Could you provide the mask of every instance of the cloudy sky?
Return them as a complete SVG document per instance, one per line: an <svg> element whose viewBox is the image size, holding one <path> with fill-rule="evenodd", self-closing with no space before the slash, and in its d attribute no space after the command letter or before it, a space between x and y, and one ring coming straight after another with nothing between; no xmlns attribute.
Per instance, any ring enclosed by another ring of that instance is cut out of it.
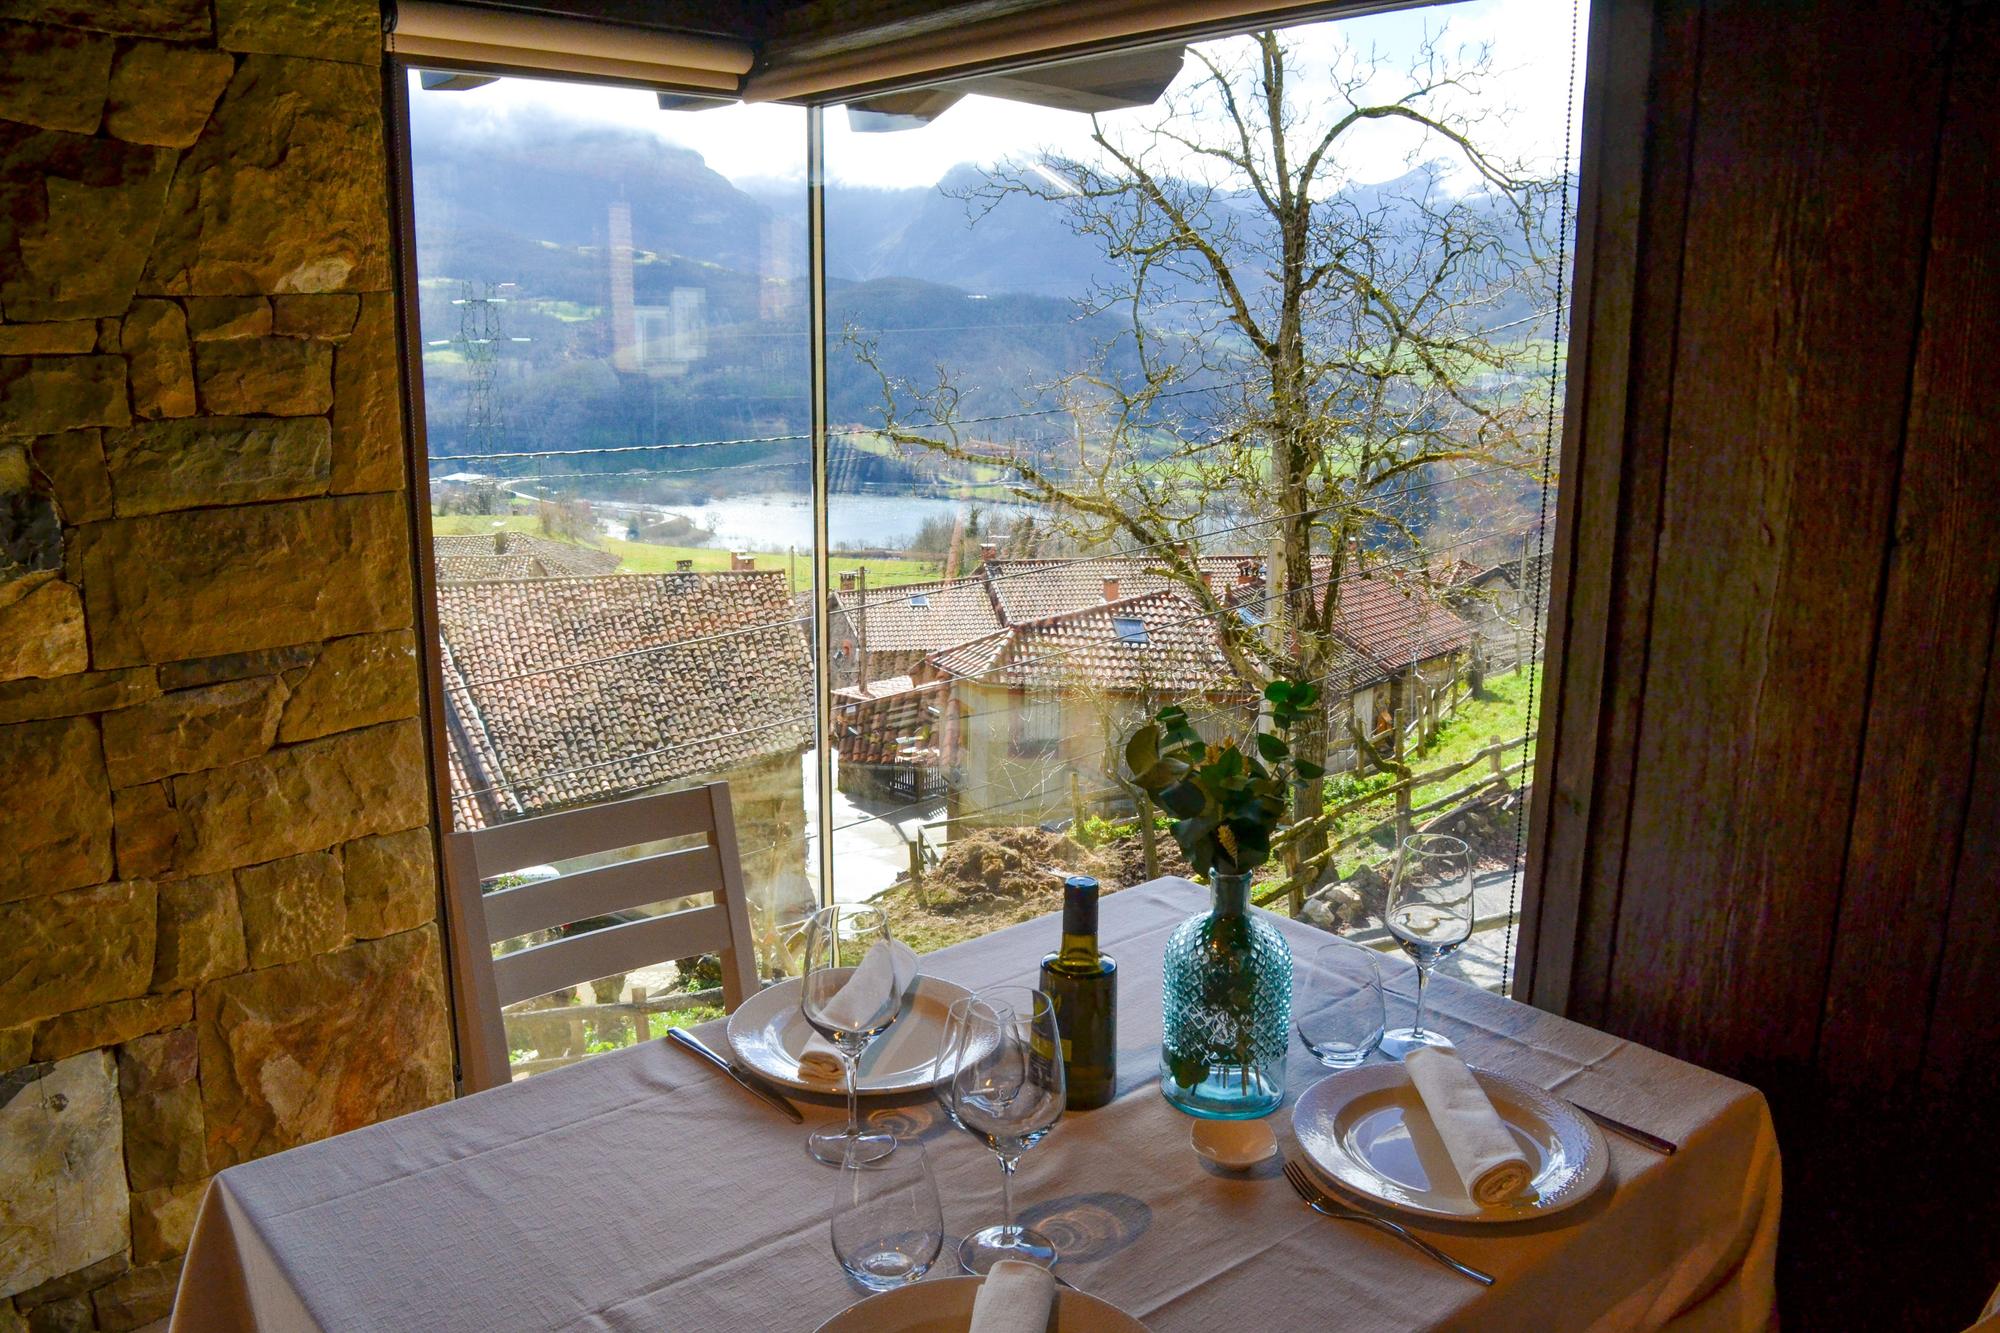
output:
<svg viewBox="0 0 2000 1333"><path fill-rule="evenodd" d="M1337 61L1372 53L1389 72L1406 64L1427 36L1451 51L1490 43L1492 72L1479 105L1505 109L1504 122L1483 132L1482 138L1548 171L1559 167L1574 111L1570 104L1573 0L1471 0L1459 3L1294 28L1291 35L1306 79L1298 104L1313 109L1334 105L1311 91L1328 88L1327 71ZM420 131L469 136L531 136L545 131L549 120L637 127L699 152L710 166L737 181L802 181L804 173L804 113L799 108L767 105L694 112L660 112L650 92L512 79L464 92L412 92L412 112ZM889 134L853 134L838 110L827 117L827 167L834 183L854 186L901 187L931 185L953 166L1078 147L1089 130L1086 116L971 96L923 129ZM1393 178L1413 160L1443 155L1444 145L1423 143L1412 127L1379 122L1348 138L1343 158L1349 180L1368 182ZM1109 124L1150 115L1144 109L1106 117Z"/></svg>

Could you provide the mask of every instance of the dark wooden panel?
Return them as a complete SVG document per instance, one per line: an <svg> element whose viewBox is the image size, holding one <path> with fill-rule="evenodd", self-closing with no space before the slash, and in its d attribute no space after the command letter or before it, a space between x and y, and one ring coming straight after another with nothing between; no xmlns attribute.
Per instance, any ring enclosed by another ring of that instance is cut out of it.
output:
<svg viewBox="0 0 2000 1333"><path fill-rule="evenodd" d="M2000 204L1993 154L2000 145L1992 9L1983 5L1962 19L1954 56L1931 220L1923 310L1869 712L1817 1068L1838 1088L1890 1087L1916 1074L1925 1046L1916 1036L1943 949L1988 672L1995 595L2000 585L2000 412L1994 411L1994 351L2000 344L2000 302L1991 244Z"/></svg>
<svg viewBox="0 0 2000 1333"><path fill-rule="evenodd" d="M1668 446L1639 744L1607 1017L1618 1030L1705 1063L1737 1070L1810 1062L1817 1035L1866 697L1884 540L1889 527L1922 271L1925 210L1908 202L1930 198L1946 16L1922 5L1820 6L1713 0L1706 8ZM1857 90L1889 88L1895 97L1857 96Z"/></svg>
<svg viewBox="0 0 2000 1333"><path fill-rule="evenodd" d="M1990 650L1985 702L1941 962L1925 1040L1924 1083L1938 1093L1957 1093L1966 1108L1982 1109L1988 1124L2000 1136L2000 629ZM1987 1158L2000 1161L1992 1145L2000 1139L1988 1139ZM2000 306L2000 294L1989 286L1989 299Z"/></svg>

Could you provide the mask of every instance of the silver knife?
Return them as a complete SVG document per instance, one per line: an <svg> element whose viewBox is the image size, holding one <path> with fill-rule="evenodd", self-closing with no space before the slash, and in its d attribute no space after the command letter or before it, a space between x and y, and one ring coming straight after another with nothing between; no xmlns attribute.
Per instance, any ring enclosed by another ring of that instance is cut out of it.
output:
<svg viewBox="0 0 2000 1333"><path fill-rule="evenodd" d="M746 1075L733 1064L683 1028L670 1028L666 1034L668 1038L718 1067L737 1083L779 1110L796 1123L803 1123L803 1116L789 1101Z"/></svg>
<svg viewBox="0 0 2000 1333"><path fill-rule="evenodd" d="M1627 1124L1579 1103L1571 1102L1573 1106L1605 1129L1630 1139L1663 1155L1670 1156L1676 1154L1679 1145L1671 1140Z"/></svg>

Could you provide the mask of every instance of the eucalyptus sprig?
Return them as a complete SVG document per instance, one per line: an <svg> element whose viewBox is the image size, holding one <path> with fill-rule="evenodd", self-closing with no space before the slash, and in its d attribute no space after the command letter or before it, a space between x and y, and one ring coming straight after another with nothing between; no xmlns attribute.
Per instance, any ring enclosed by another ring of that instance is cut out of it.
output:
<svg viewBox="0 0 2000 1333"><path fill-rule="evenodd" d="M1254 734L1254 752L1244 749L1233 736L1213 745L1201 737L1180 705L1164 707L1129 739L1124 758L1135 781L1173 820L1172 833L1193 868L1202 875L1246 873L1270 859L1272 836L1287 814L1292 786L1324 775L1321 766L1292 756L1289 734L1318 705L1319 691L1314 683L1279 680L1266 685L1263 698L1270 704L1271 729Z"/></svg>

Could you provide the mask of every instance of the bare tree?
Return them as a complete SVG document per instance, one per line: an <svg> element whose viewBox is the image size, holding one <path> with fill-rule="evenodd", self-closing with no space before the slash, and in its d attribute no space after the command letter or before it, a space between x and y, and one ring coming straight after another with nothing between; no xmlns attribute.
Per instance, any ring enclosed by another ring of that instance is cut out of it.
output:
<svg viewBox="0 0 2000 1333"><path fill-rule="evenodd" d="M1139 549L1180 583L1212 619L1229 662L1247 682L1328 679L1345 652L1335 632L1343 578L1373 550L1418 553L1438 536L1431 505L1412 505L1413 487L1449 475L1490 475L1540 459L1539 396L1524 391L1542 347L1527 336L1549 312L1556 249L1546 235L1563 182L1537 178L1482 144L1496 118L1479 108L1490 52L1449 53L1433 38L1395 75L1372 58L1343 53L1315 88L1282 34L1262 31L1238 43L1192 48L1196 76L1169 94L1143 129L1114 131L1094 116L1088 152L995 169L969 198L975 210L1026 195L1061 209L1075 232L1097 239L1117 276L1089 294L1088 313L1116 316L1120 331L1092 366L1048 388L1077 425L1071 444L1017 448L1007 460L1018 492L1052 510L1082 541ZM890 440L964 462L995 463L995 447L968 434L950 372L923 386L890 379L864 339L852 338L858 355L883 375ZM1246 616L1203 580L1195 553L1224 514L1237 550L1247 533L1269 549L1269 582ZM1394 189L1352 186L1344 156L1358 134L1397 121L1425 136L1409 174ZM1329 744L1324 713L1293 739L1299 757L1323 765ZM1302 784L1293 813L1299 821L1321 810L1322 781ZM1291 840L1288 867L1316 859L1322 831ZM1309 887L1293 880L1294 910Z"/></svg>

